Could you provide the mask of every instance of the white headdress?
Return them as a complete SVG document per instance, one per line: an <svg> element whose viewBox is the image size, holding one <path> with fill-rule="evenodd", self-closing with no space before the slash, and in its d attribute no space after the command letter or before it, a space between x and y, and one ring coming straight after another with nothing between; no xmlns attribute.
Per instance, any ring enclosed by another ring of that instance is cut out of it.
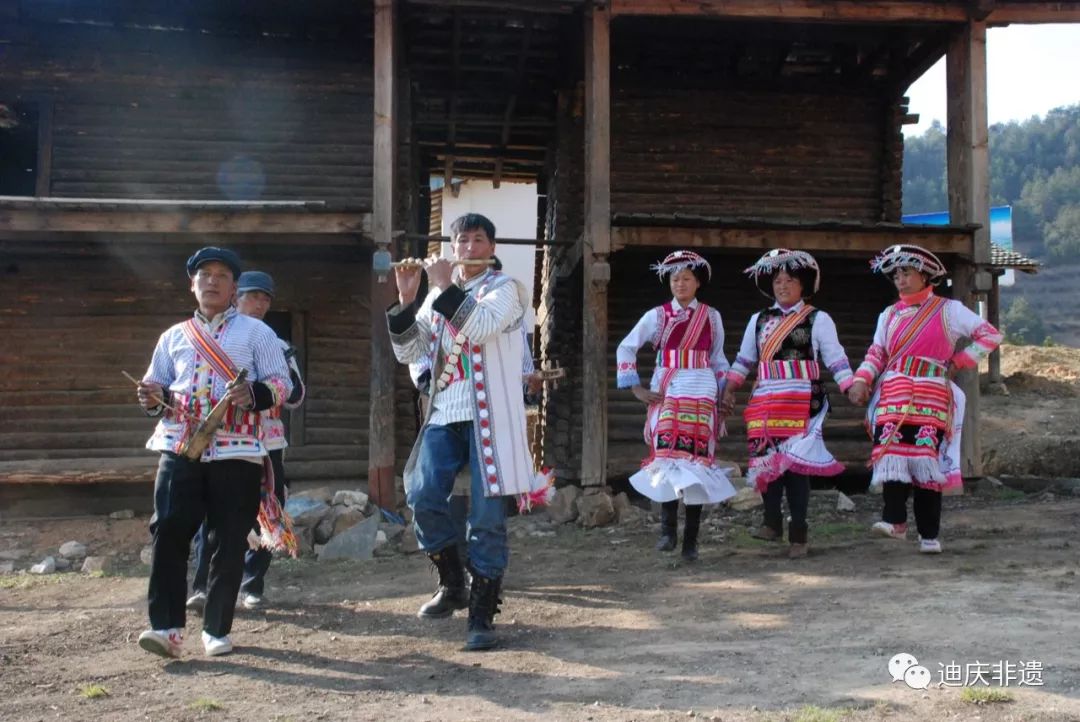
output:
<svg viewBox="0 0 1080 722"><path fill-rule="evenodd" d="M703 257L692 251L680 250L671 253L659 263L651 265L650 269L656 271L662 280L665 275L676 273L686 269L705 268L707 275L707 279L711 281L711 266Z"/></svg>
<svg viewBox="0 0 1080 722"><path fill-rule="evenodd" d="M905 244L897 244L887 248L870 262L871 270L889 276L899 268L908 267L928 275L931 282L935 283L941 280L947 273L945 266L937 256L928 250L917 245Z"/></svg>
<svg viewBox="0 0 1080 722"><path fill-rule="evenodd" d="M756 262L743 271L753 279L760 290L766 297L773 298L771 288L766 288L762 283L767 279L771 280L772 276L782 270L790 273L802 269L811 269L814 274L813 289L804 289L804 297L819 291L820 283L820 269L813 256L804 251L779 248L766 253Z"/></svg>

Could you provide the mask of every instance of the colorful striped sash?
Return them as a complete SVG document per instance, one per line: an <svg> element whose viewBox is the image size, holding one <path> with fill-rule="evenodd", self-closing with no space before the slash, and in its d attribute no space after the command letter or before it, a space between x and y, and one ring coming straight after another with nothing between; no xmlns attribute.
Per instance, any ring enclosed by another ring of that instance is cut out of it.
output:
<svg viewBox="0 0 1080 722"><path fill-rule="evenodd" d="M817 380L820 376L820 367L818 361L798 360L790 361L776 361L758 364L758 379L800 379Z"/></svg>
<svg viewBox="0 0 1080 722"><path fill-rule="evenodd" d="M658 360L663 354L670 353L679 355L695 353L705 354L706 360L704 368L708 366L708 352L690 352L698 342L708 321L709 306L699 303L690 321L690 325L680 342L676 350L658 353ZM657 391L661 397L665 396L672 380L679 369L678 367L664 366ZM654 435L651 431L649 421L654 409L659 405L654 403L649 405L644 428L644 435L646 443L650 448L650 459L654 457L656 452ZM659 421L659 410L657 412Z"/></svg>
<svg viewBox="0 0 1080 722"><path fill-rule="evenodd" d="M186 338L207 360L216 373L225 378L230 382L237 377L239 370L225 351L194 319L190 319L182 325L182 330Z"/></svg>
<svg viewBox="0 0 1080 722"><path fill-rule="evenodd" d="M762 363L769 363L780 349L783 342L792 331L797 327L815 310L813 306L806 304L797 312L787 315L771 333L762 345L758 360Z"/></svg>
<svg viewBox="0 0 1080 722"><path fill-rule="evenodd" d="M889 369L911 377L919 377L940 378L947 375L947 369L945 365L929 359L913 356L904 356L897 359L890 364Z"/></svg>
<svg viewBox="0 0 1080 722"><path fill-rule="evenodd" d="M657 353L657 366L668 369L703 369L709 367L709 352L694 350L669 350Z"/></svg>

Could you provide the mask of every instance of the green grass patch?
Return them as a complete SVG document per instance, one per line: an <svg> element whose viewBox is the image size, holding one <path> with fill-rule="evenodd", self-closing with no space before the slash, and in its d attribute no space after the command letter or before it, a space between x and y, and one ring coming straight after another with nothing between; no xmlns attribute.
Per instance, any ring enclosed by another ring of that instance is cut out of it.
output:
<svg viewBox="0 0 1080 722"><path fill-rule="evenodd" d="M737 527L728 535L726 543L738 548L762 548L776 545L780 542L772 542L759 539L752 537L749 529L742 527Z"/></svg>
<svg viewBox="0 0 1080 722"><path fill-rule="evenodd" d="M87 684L81 686L79 689L79 693L83 698L90 699L97 699L107 697L110 695L109 690L104 686L96 684Z"/></svg>
<svg viewBox="0 0 1080 722"><path fill-rule="evenodd" d="M0 589L11 590L20 589L26 589L53 584L62 583L66 578L76 576L56 573L58 574L39 575L24 573L23 574L7 575L0 578Z"/></svg>
<svg viewBox="0 0 1080 722"><path fill-rule="evenodd" d="M811 544L815 538L824 541L839 541L860 538L866 535L866 527L862 524L851 522L826 522L814 525L811 521L809 532Z"/></svg>
<svg viewBox="0 0 1080 722"><path fill-rule="evenodd" d="M852 710L843 708L825 708L809 705L801 708L794 713L791 717L791 722L839 722L850 716Z"/></svg>
<svg viewBox="0 0 1080 722"><path fill-rule="evenodd" d="M198 698L188 706L195 711L206 712L220 711L225 709L224 705L213 699L207 698Z"/></svg>
<svg viewBox="0 0 1080 722"><path fill-rule="evenodd" d="M1027 496L1023 491L1004 485L999 487L995 487L991 494L991 498L997 501L1013 501L1023 499Z"/></svg>
<svg viewBox="0 0 1080 722"><path fill-rule="evenodd" d="M962 691L960 697L962 701L972 704L979 705L1013 702L1014 698L1012 694L1002 689L977 687L965 687Z"/></svg>

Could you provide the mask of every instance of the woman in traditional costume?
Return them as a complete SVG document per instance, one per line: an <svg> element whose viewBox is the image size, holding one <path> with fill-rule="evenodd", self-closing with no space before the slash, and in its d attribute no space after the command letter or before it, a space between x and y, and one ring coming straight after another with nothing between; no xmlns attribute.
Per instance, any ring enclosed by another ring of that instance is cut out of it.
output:
<svg viewBox="0 0 1080 722"><path fill-rule="evenodd" d="M724 332L720 312L696 300L697 291L711 279L711 267L705 259L692 251L675 251L653 267L662 280L667 275L673 300L647 311L617 349L618 388L628 388L648 407L644 435L650 452L630 481L637 491L662 504L661 535L655 549L668 552L676 547L678 502L682 499L687 509L681 556L690 562L698 558L697 540L703 503L718 503L736 495L724 469L714 465L715 443L723 428L716 409L729 365L723 353ZM635 359L640 348L648 343L656 349L656 365L648 388L642 387Z"/></svg>
<svg viewBox="0 0 1080 722"><path fill-rule="evenodd" d="M775 302L768 308L754 314L747 325L739 353L728 375L721 413L729 413L734 406L734 392L756 368L757 378L745 414L750 457L747 480L762 495L764 503L764 524L752 535L770 541L783 539L782 499L786 492L791 519L788 528L789 556L796 559L807 555L807 513L810 490L810 476L833 476L845 469L826 449L821 431L830 406L819 373L824 363L843 392L853 383L851 368L830 315L806 302L820 287L820 269L809 252L778 249L768 252L746 270L762 294Z"/></svg>
<svg viewBox="0 0 1080 722"><path fill-rule="evenodd" d="M889 277L899 292L900 300L880 313L872 345L857 372L849 396L854 403L865 404L869 398L867 425L873 440L871 489L884 494L882 520L873 524L873 531L895 539L907 538L907 497L913 494L913 507L922 553L941 553L942 547L939 539L942 491L961 488L960 445L965 399L961 390L951 379L955 369L973 368L1003 340L999 331L959 301L934 295L934 288L945 278L946 268L932 252L915 245L893 245L871 261L872 270ZM957 340L965 336L972 342L956 353Z"/></svg>

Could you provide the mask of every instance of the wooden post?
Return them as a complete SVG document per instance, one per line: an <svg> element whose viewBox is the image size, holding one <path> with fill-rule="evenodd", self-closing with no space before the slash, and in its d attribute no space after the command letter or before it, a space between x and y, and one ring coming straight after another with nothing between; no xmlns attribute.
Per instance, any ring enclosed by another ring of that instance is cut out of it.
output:
<svg viewBox="0 0 1080 722"><path fill-rule="evenodd" d="M583 486L600 486L606 482L607 446L608 284L611 275L608 260L611 244L610 182L610 9L597 5L586 13L585 56L585 216L583 244L583 344L582 351L583 389L581 478Z"/></svg>
<svg viewBox="0 0 1080 722"><path fill-rule="evenodd" d="M1000 330L1000 288L999 281L1001 273L994 271L992 275L992 283L987 302L987 314L989 323ZM989 356L989 370L988 379L990 383L1001 383L1001 357L999 349L995 349Z"/></svg>
<svg viewBox="0 0 1080 722"><path fill-rule="evenodd" d="M975 309L976 294L990 292L991 281L988 268L990 257L989 232L989 176L986 59L986 22L970 21L949 42L946 61L948 106L947 111L947 155L950 222L954 224L978 224L970 261L960 260L954 274L954 297ZM956 381L967 397L962 444L962 472L965 477L981 476L981 447L978 427L979 409L978 369L959 373Z"/></svg>
<svg viewBox="0 0 1080 722"><path fill-rule="evenodd" d="M308 373L307 356L307 328L306 311L293 311L291 315L291 342L296 352L296 360L301 373L305 378ZM290 447L300 447L305 445L306 429L306 404L302 404L299 408L289 411L289 437L288 442Z"/></svg>
<svg viewBox="0 0 1080 722"><path fill-rule="evenodd" d="M36 168L35 197L51 197L51 182L52 170L54 111L55 104L52 97L43 97L39 104L38 129L38 137L37 141L38 153Z"/></svg>
<svg viewBox="0 0 1080 722"><path fill-rule="evenodd" d="M374 0L374 108L373 235L377 251L389 251L393 232L397 162L396 73L397 67L396 0ZM396 300L396 287L390 278L380 282L373 271L371 277L371 364L369 420L369 464L368 473L369 493L374 504L392 510L397 506L394 480L395 464L395 386L396 366L385 318L385 309Z"/></svg>

